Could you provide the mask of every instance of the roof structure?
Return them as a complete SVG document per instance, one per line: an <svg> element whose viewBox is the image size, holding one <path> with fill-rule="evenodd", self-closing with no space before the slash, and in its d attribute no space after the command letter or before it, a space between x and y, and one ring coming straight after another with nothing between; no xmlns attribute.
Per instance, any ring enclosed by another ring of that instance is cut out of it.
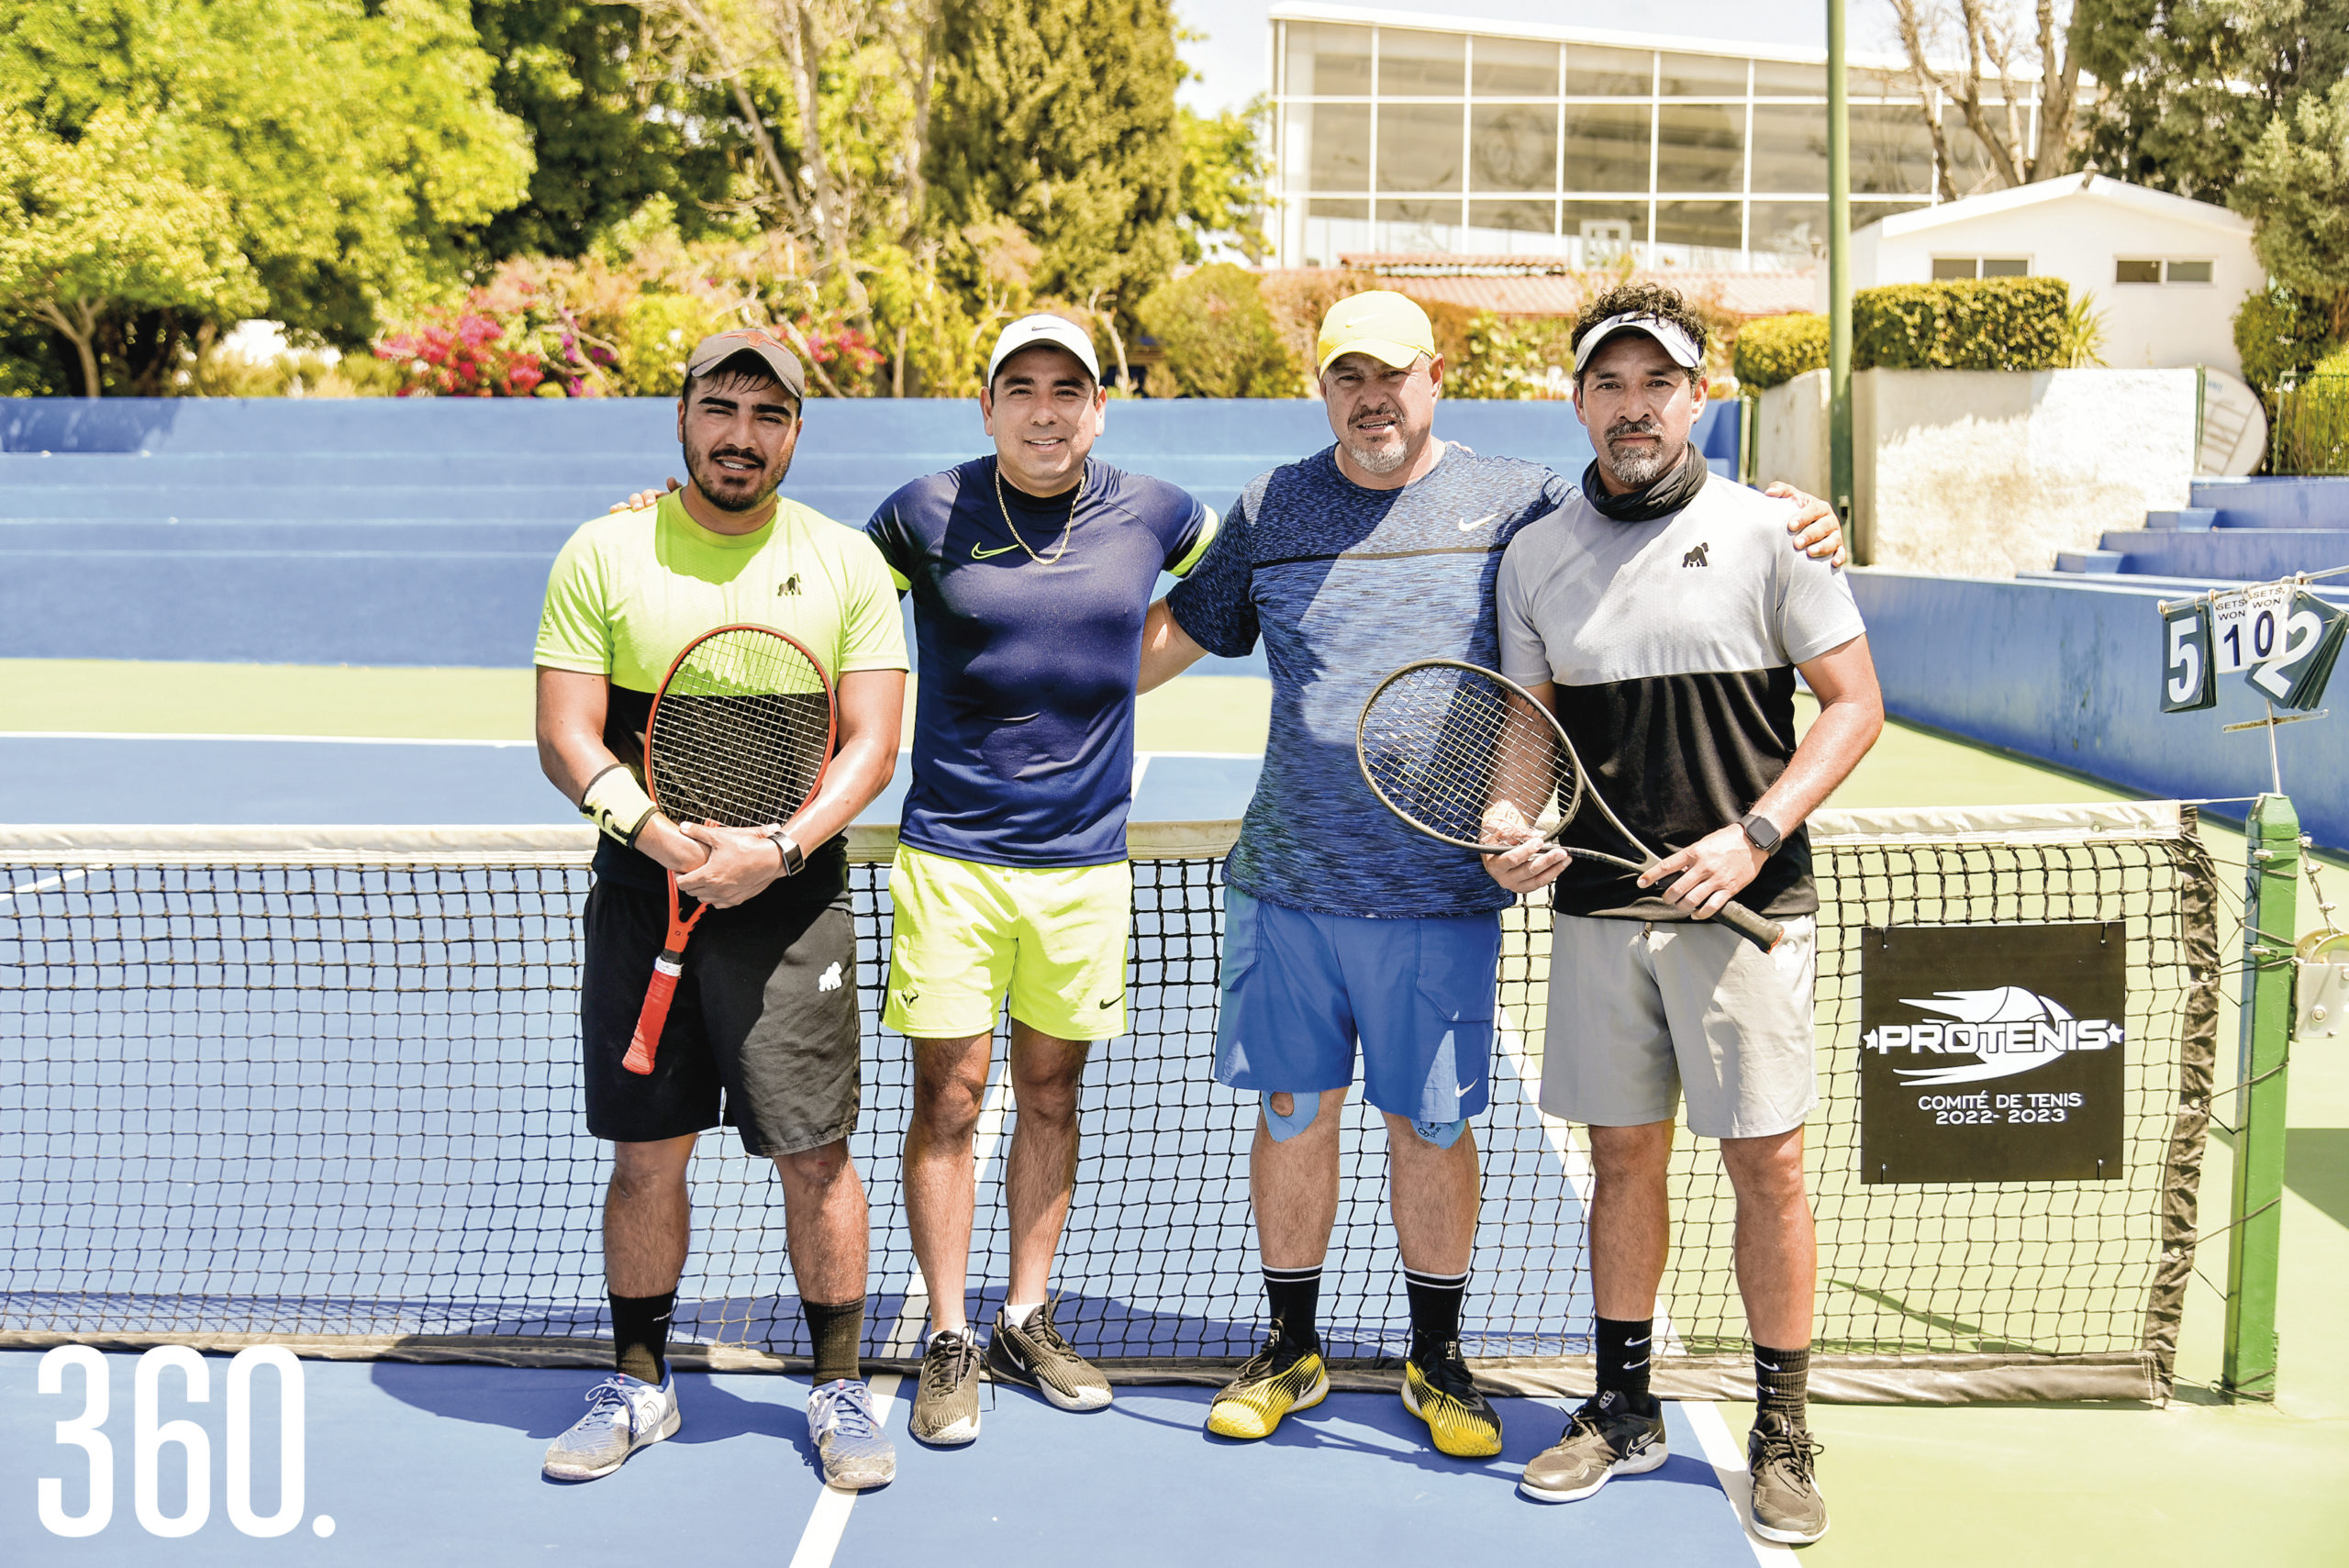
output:
<svg viewBox="0 0 2349 1568"><path fill-rule="evenodd" d="M2165 218L2229 233L2248 234L2254 227L2250 220L2227 208L2087 172L1950 201L1885 218L1871 226L1888 238L1916 233L1983 217L2007 213L2085 196Z"/></svg>
<svg viewBox="0 0 2349 1568"><path fill-rule="evenodd" d="M1555 258L1531 256L1485 256L1436 253L1346 253L1333 272L1368 272L1422 303L1442 303L1505 317L1575 316L1596 278L1614 275L1578 270ZM1668 284L1748 319L1811 309L1816 287L1811 273L1686 270L1653 269L1631 274Z"/></svg>

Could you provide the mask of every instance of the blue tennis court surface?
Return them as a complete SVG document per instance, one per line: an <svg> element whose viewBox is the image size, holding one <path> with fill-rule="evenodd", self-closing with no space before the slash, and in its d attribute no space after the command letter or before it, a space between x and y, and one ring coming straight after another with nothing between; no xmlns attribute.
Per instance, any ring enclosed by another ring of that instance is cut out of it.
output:
<svg viewBox="0 0 2349 1568"><path fill-rule="evenodd" d="M803 1378L744 1374L679 1374L683 1429L599 1482L560 1485L538 1474L545 1443L576 1417L594 1373L396 1363L303 1362L306 1428L300 1520L274 1540L240 1534L224 1507L226 1357L208 1357L210 1400L186 1404L176 1373L163 1378L158 1416L194 1421L208 1437L208 1518L190 1535L159 1539L135 1517L132 1416L135 1356L110 1355L113 1518L92 1537L61 1539L38 1522L38 1478L55 1477L67 1517L88 1512L89 1458L53 1440L53 1423L83 1413L83 1374L69 1371L58 1395L37 1392L38 1352L0 1352L0 1526L12 1564L508 1564L529 1561L697 1561L767 1564L1255 1564L1575 1562L1630 1552L1655 1566L1753 1563L1754 1555L1682 1408L1665 1406L1672 1460L1564 1508L1527 1503L1513 1489L1523 1462L1555 1439L1563 1418L1547 1401L1501 1399L1506 1451L1491 1462L1453 1461L1428 1450L1424 1429L1390 1395L1337 1394L1261 1444L1234 1444L1205 1435L1206 1388L1125 1386L1107 1411L1077 1417L1017 1389L996 1389L975 1446L931 1451L903 1439L904 1400L888 1408L901 1465L896 1484L854 1499L824 1491L806 1431ZM275 1378L254 1377L250 1498L264 1518L283 1507ZM172 1444L158 1464L157 1513L176 1519L187 1511L184 1454Z"/></svg>
<svg viewBox="0 0 2349 1568"><path fill-rule="evenodd" d="M284 823L382 825L572 823L579 818L540 773L535 749L528 742L286 740L243 737L18 734L0 734L0 821L21 823L269 825ZM1241 816L1254 787L1259 758L1146 752L1138 762L1137 821L1230 820ZM902 752L896 777L860 820L895 823L909 781L909 762Z"/></svg>

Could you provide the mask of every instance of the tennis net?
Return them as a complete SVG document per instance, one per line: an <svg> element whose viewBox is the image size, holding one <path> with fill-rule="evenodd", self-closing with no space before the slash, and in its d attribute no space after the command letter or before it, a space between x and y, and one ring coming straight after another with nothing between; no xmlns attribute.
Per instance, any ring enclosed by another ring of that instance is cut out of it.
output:
<svg viewBox="0 0 2349 1568"><path fill-rule="evenodd" d="M581 1124L576 1062L577 920L593 834L563 828L403 829L12 828L0 836L0 1345L283 1342L305 1353L600 1366L608 1361L597 1220L609 1159ZM1822 1257L1815 1392L1831 1399L2156 1397L2166 1392L2191 1251L2218 1005L2214 882L2189 807L2139 805L1819 815L1818 1106L1808 1137ZM1056 1278L1063 1331L1122 1379L1210 1379L1254 1349L1262 1306L1245 1169L1255 1106L1211 1082L1221 909L1219 860L1236 824L1137 824L1129 1036L1097 1049L1085 1080L1080 1186ZM1861 1167L1863 952L1889 930L2099 923L2125 959L2125 1053L2118 1164L2097 1180L1868 1183ZM1535 1106L1547 995L1548 912L1531 900L1507 915L1492 1106L1475 1124L1486 1183L1464 1347L1495 1388L1564 1393L1588 1386L1587 1145ZM694 1162L695 1242L674 1325L681 1365L781 1368L806 1353L773 1171L717 1133ZM911 1095L907 1042L879 1029L893 832L858 828L852 840L865 1035L863 1118L852 1146L874 1205L868 1354L907 1363L925 1305L904 1225L898 1154ZM1675 1252L1664 1287L1661 1390L1698 1396L1742 1394L1750 1374L1730 1251L1734 1203L1711 1140L1683 1136L1674 1156ZM1348 1107L1339 1223L1324 1279L1324 1333L1339 1379L1386 1385L1409 1331L1386 1202L1383 1127L1357 1100ZM999 1051L978 1141L983 1172L971 1277L991 1316L1008 1269L999 1173L1013 1117Z"/></svg>

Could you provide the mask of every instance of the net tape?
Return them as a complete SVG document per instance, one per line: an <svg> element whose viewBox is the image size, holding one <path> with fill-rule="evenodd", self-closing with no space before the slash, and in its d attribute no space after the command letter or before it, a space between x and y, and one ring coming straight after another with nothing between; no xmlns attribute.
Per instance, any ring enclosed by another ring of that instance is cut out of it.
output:
<svg viewBox="0 0 2349 1568"><path fill-rule="evenodd" d="M0 927L0 1344L284 1342L309 1353L605 1365L598 1221L608 1154L582 1127L576 1062L577 917L593 833L583 829L65 829L11 830ZM1821 1102L1809 1136L1821 1278L1814 1389L1844 1399L2158 1396L2166 1390L2191 1243L2216 1019L2215 884L2188 809L2153 804L1960 813L1822 813L1814 821L1821 903L1817 1003ZM1055 1277L1062 1330L1120 1378L1208 1379L1255 1348L1262 1298L1245 1174L1254 1102L1212 1083L1224 823L1136 827L1129 1036L1096 1050L1085 1081L1080 1185ZM1858 935L1866 925L2121 920L2129 948L2126 1177L2110 1183L1865 1187L1856 1181ZM1586 1146L1534 1107L1546 996L1547 912L1531 900L1506 916L1492 1108L1476 1122L1485 1183L1464 1347L1495 1388L1576 1393L1588 1386ZM694 1161L695 1238L675 1328L683 1364L778 1366L806 1353L773 1172L716 1132ZM911 1095L907 1043L877 1027L888 923L886 830L857 829L851 848L865 1032L863 1117L852 1146L874 1205L868 1354L910 1356L923 1304L903 1220L898 1151ZM1673 1158L1675 1250L1664 1288L1660 1388L1730 1396L1745 1385L1744 1324L1730 1268L1733 1202L1711 1140L1683 1136ZM1408 1342L1407 1306L1386 1210L1384 1131L1358 1098L1347 1108L1340 1211L1323 1285L1324 1335L1341 1376L1384 1385ZM1000 1173L1012 1118L999 1051L988 1103L971 1281L990 1317L1008 1273Z"/></svg>

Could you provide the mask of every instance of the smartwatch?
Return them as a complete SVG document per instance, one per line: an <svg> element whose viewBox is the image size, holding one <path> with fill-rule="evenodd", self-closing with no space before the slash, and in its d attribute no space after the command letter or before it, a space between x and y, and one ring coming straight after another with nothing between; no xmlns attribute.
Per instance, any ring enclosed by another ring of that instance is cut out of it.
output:
<svg viewBox="0 0 2349 1568"><path fill-rule="evenodd" d="M1740 827L1752 846L1765 856L1776 852L1783 842L1783 836L1777 827L1767 818L1756 813L1749 813L1741 820Z"/></svg>
<svg viewBox="0 0 2349 1568"><path fill-rule="evenodd" d="M796 874L803 869L806 863L805 853L782 828L778 827L769 830L766 836L776 847L782 864L782 873L786 876Z"/></svg>

